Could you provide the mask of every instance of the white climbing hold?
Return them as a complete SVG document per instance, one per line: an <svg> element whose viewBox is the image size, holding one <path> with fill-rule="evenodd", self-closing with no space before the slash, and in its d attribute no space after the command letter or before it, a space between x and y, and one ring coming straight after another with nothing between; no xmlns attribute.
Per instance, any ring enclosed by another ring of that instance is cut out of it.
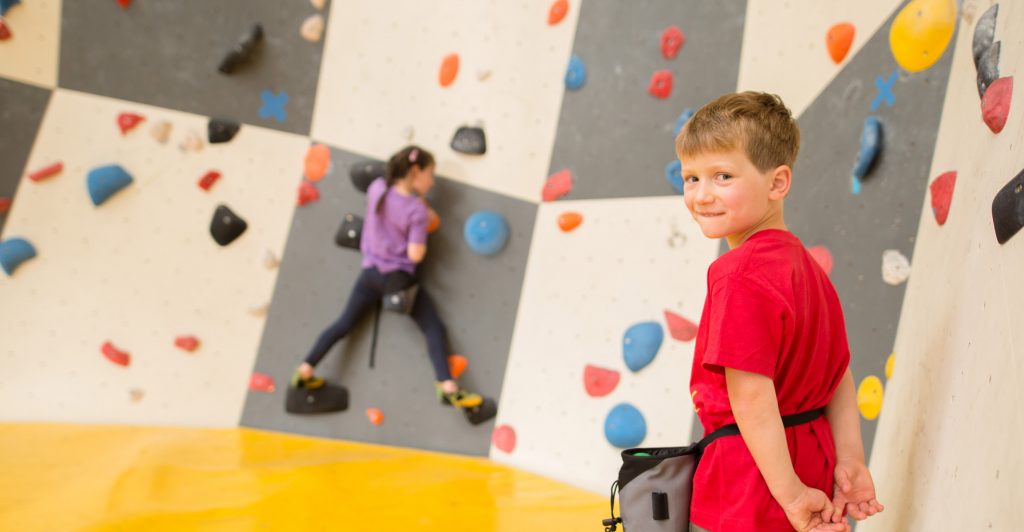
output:
<svg viewBox="0 0 1024 532"><path fill-rule="evenodd" d="M492 74L492 70L483 69L477 70L477 77L480 82L485 81L490 78Z"/></svg>
<svg viewBox="0 0 1024 532"><path fill-rule="evenodd" d="M266 302L261 304L251 306L248 311L250 315L257 317L261 317L266 316L269 309L270 303Z"/></svg>
<svg viewBox="0 0 1024 532"><path fill-rule="evenodd" d="M270 270L275 269L279 266L280 262L276 255L269 249L265 251L263 258L263 264L265 268Z"/></svg>
<svg viewBox="0 0 1024 532"><path fill-rule="evenodd" d="M907 280L911 271L911 266L909 260L897 250L887 250L883 252L882 263L882 275L885 282L891 285L899 285Z"/></svg>
<svg viewBox="0 0 1024 532"><path fill-rule="evenodd" d="M150 134L155 140L161 144L165 144L169 139L172 127L172 124L168 121L157 121L150 129Z"/></svg>
<svg viewBox="0 0 1024 532"><path fill-rule="evenodd" d="M187 132L178 147L183 151L190 151L197 152L202 150L204 146L203 138L200 134L193 130Z"/></svg>
<svg viewBox="0 0 1024 532"><path fill-rule="evenodd" d="M402 137L407 141L411 142L415 135L415 131L412 126L408 126L402 130Z"/></svg>
<svg viewBox="0 0 1024 532"><path fill-rule="evenodd" d="M318 10L323 10L325 6L326 2L326 0L310 0L311 5Z"/></svg>
<svg viewBox="0 0 1024 532"><path fill-rule="evenodd" d="M321 40L325 25L323 15L317 14L306 19L302 24L300 32L302 37L306 40L312 42L317 42Z"/></svg>

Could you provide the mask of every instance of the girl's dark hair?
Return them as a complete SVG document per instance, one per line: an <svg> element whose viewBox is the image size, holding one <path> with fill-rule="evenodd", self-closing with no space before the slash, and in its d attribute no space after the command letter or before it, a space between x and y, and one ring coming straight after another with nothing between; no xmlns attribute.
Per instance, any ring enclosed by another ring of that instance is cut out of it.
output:
<svg viewBox="0 0 1024 532"><path fill-rule="evenodd" d="M388 161L386 167L386 190L381 196L376 206L376 211L380 212L383 201L387 194L387 190L397 181L406 177L411 169L414 165L421 170L425 170L429 167L434 166L435 162L433 155L428 151L414 145L410 145L395 153Z"/></svg>

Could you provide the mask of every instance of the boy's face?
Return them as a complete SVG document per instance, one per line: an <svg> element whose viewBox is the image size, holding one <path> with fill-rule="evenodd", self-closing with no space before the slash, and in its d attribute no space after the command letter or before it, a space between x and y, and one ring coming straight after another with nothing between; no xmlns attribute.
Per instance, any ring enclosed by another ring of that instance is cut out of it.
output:
<svg viewBox="0 0 1024 532"><path fill-rule="evenodd" d="M757 231L767 228L783 228L781 200L785 197L790 185L791 169L784 165L763 173L752 163L743 150L734 149L726 152L696 154L681 159L684 184L684 202L707 238L727 238L730 247L736 247Z"/></svg>

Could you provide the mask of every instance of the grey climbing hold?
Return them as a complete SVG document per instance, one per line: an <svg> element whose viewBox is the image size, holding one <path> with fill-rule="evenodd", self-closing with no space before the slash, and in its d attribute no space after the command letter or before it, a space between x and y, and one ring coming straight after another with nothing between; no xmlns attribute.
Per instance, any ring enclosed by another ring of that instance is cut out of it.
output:
<svg viewBox="0 0 1024 532"><path fill-rule="evenodd" d="M466 154L475 155L482 155L486 153L486 141L485 134L482 128L462 126L458 128L451 142L451 148L455 151Z"/></svg>
<svg viewBox="0 0 1024 532"><path fill-rule="evenodd" d="M993 45L998 12L998 4L993 5L979 18L975 28L972 44L972 48L974 63L977 69L982 55Z"/></svg>
<svg viewBox="0 0 1024 532"><path fill-rule="evenodd" d="M979 92L979 96L983 97L987 89L994 81L1000 77L998 64L999 62L1001 47L1001 42L997 41L988 48L982 55L979 61L977 71L977 84Z"/></svg>
<svg viewBox="0 0 1024 532"><path fill-rule="evenodd" d="M246 34L242 36L238 42L224 57L220 63L218 69L222 73L227 74L231 74L236 71L239 67L250 60L254 55L259 45L263 40L264 33L261 25L257 23Z"/></svg>
<svg viewBox="0 0 1024 532"><path fill-rule="evenodd" d="M230 142L240 130L241 125L237 122L221 119L211 118L208 124L208 140L210 144Z"/></svg>
<svg viewBox="0 0 1024 532"><path fill-rule="evenodd" d="M1024 170L1022 170L997 193L992 203L992 216L998 244L1004 244L1024 227Z"/></svg>
<svg viewBox="0 0 1024 532"><path fill-rule="evenodd" d="M372 182L379 177L386 176L386 166L384 162L373 160L365 160L353 164L350 168L349 173L352 184L358 190L365 193Z"/></svg>

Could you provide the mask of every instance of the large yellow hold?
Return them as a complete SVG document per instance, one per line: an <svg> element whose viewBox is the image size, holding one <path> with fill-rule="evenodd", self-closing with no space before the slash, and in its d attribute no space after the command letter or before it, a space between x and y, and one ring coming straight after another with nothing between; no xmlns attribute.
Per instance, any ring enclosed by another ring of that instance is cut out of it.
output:
<svg viewBox="0 0 1024 532"><path fill-rule="evenodd" d="M895 17L891 26L889 43L894 57L902 69L912 72L919 72L927 69L940 59L950 42L953 35L957 18L956 0L912 0Z"/></svg>
<svg viewBox="0 0 1024 532"><path fill-rule="evenodd" d="M876 419L879 415L882 407L883 399L883 386L881 380L874 375L870 375L863 380L860 385L857 392L857 401L860 412L865 419L870 420Z"/></svg>

